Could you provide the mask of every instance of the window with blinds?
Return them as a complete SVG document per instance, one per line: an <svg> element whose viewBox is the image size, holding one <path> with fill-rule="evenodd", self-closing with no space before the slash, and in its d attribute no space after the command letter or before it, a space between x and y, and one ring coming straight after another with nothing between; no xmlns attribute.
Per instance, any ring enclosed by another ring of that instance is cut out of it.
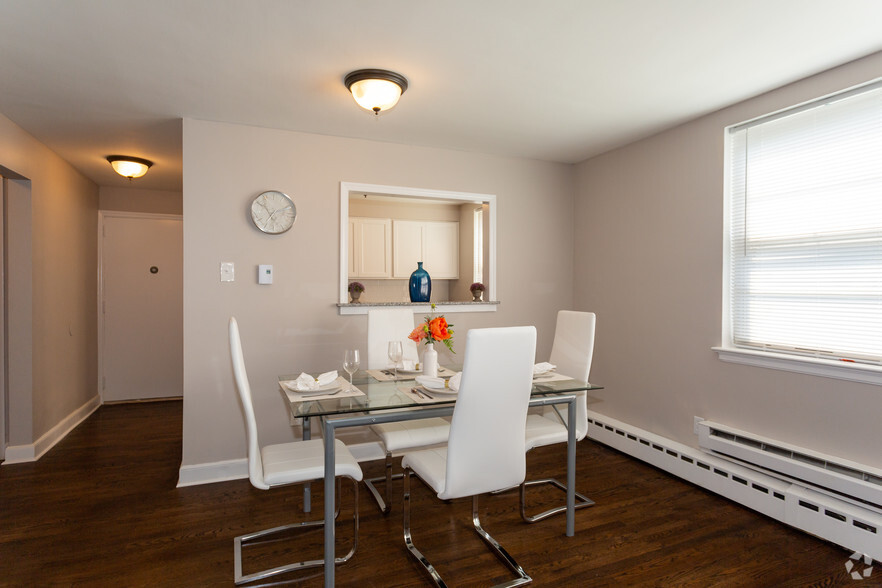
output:
<svg viewBox="0 0 882 588"><path fill-rule="evenodd" d="M882 82L878 82L728 129L728 281L727 302L730 342L735 347L838 360L882 364Z"/></svg>

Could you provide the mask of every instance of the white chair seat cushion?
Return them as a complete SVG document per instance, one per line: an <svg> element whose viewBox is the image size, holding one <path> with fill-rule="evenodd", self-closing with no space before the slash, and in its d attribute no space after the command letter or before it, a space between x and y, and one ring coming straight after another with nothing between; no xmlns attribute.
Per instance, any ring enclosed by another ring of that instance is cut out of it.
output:
<svg viewBox="0 0 882 588"><path fill-rule="evenodd" d="M567 442L568 432L567 427L562 424L559 420L554 420L542 415L528 414L526 424L525 441L527 450L538 447Z"/></svg>
<svg viewBox="0 0 882 588"><path fill-rule="evenodd" d="M371 425L371 430L380 437L387 451L392 452L446 443L449 437L450 423L442 418L430 418L418 420Z"/></svg>
<svg viewBox="0 0 882 588"><path fill-rule="evenodd" d="M320 439L264 446L261 452L263 465L264 481L271 486L296 483L322 479L324 475L324 441ZM335 439L335 455L336 461L335 476L346 476L359 481L362 479L362 471L357 461L342 441Z"/></svg>
<svg viewBox="0 0 882 588"><path fill-rule="evenodd" d="M439 495L443 494L446 484L447 454L447 447L429 449L407 453L402 460L402 466L411 468L417 475Z"/></svg>

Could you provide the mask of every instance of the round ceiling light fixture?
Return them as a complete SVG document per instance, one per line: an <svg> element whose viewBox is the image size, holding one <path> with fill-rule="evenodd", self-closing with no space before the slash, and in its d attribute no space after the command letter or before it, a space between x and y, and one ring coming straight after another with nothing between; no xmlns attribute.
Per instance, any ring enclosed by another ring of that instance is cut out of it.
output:
<svg viewBox="0 0 882 588"><path fill-rule="evenodd" d="M377 115L392 108L397 104L400 97L406 90L408 86L407 80L401 75L391 71L379 69L364 69L350 72L344 79L344 84L352 94L356 102L363 108Z"/></svg>
<svg viewBox="0 0 882 588"><path fill-rule="evenodd" d="M153 164L151 161L141 158L128 156L113 155L106 158L116 172L122 176L130 179L142 177Z"/></svg>

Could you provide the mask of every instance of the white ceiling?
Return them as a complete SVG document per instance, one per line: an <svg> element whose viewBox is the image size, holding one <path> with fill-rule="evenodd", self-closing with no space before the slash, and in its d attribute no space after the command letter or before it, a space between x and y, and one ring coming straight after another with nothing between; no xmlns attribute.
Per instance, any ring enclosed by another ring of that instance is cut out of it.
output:
<svg viewBox="0 0 882 588"><path fill-rule="evenodd" d="M181 189L181 122L186 117L323 134L573 163L766 91L882 49L882 0L559 0L371 0L1 0L0 5L0 111L101 185L127 185L103 159L110 154L137 155L156 162L147 176L135 181L138 188ZM390 69L407 76L410 86L397 107L377 120L356 106L341 81L348 71L370 67Z"/></svg>

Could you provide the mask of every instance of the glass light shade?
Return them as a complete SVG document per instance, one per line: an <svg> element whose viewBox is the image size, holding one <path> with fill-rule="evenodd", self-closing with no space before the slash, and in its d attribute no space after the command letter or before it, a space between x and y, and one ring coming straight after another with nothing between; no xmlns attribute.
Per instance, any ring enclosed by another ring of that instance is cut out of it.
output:
<svg viewBox="0 0 882 588"><path fill-rule="evenodd" d="M370 111L378 113L390 109L396 105L401 95L402 91L401 87L394 82L380 79L365 79L352 83L350 90L357 103L363 108Z"/></svg>
<svg viewBox="0 0 882 588"><path fill-rule="evenodd" d="M142 177L153 163L142 158L119 156L111 156L107 158L115 171L122 176L130 179Z"/></svg>

